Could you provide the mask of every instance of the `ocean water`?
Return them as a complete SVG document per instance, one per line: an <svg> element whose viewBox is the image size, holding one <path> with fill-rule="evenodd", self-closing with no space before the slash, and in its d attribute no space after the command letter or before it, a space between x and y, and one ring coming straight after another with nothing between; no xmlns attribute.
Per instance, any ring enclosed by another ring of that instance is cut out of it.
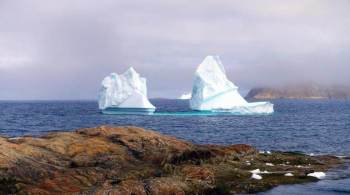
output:
<svg viewBox="0 0 350 195"><path fill-rule="evenodd" d="M232 144L243 143L250 144L261 150L267 150L298 151L306 153L341 155L350 156L350 101L310 100L275 100L275 113L271 115L247 116L221 115L217 116L168 114L164 115L103 115L97 108L97 102L93 101L0 101L0 134L6 136L39 135L51 131L73 130L77 128L105 125L134 125L154 130L199 144ZM347 164L342 169L333 170L327 174L327 179L313 184L281 186L262 194L350 194L350 169ZM152 103L157 106L157 112L165 113L180 112L190 112L187 100L180 100L152 99Z"/></svg>

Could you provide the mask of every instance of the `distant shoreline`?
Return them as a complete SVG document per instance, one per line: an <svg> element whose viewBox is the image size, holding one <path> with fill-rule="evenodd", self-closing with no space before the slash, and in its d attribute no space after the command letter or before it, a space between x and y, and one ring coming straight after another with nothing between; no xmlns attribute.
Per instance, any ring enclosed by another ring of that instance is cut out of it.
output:
<svg viewBox="0 0 350 195"><path fill-rule="evenodd" d="M281 87L260 87L254 88L250 90L246 97L248 99L254 99L258 100L263 99L269 100L276 99L307 99L311 100L328 99L332 100L334 99L338 100L339 99L347 100L350 99L350 88L337 86L331 87L325 87L320 85L310 84L301 84L297 85L293 85Z"/></svg>

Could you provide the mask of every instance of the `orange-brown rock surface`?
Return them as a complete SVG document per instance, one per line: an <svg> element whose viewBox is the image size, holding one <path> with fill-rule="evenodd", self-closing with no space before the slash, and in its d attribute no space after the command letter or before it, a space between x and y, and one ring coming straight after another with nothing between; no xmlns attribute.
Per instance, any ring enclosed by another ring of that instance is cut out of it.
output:
<svg viewBox="0 0 350 195"><path fill-rule="evenodd" d="M214 145L196 145L168 136L162 135L156 132L135 127L103 127L80 129L73 132L58 132L39 137L0 138L0 194L74 194L78 193L89 194L184 194L231 194L245 192L253 192L266 190L274 186L281 184L315 181L315 179L305 175L314 171L322 171L341 163L339 159L329 156L322 156L314 157L293 153L272 152L272 154L261 154L251 146L245 145L218 146ZM250 171L257 168L271 172L263 176L262 180L252 180ZM284 177L285 172L292 172L294 177ZM267 166L266 163L274 163L276 166Z"/></svg>

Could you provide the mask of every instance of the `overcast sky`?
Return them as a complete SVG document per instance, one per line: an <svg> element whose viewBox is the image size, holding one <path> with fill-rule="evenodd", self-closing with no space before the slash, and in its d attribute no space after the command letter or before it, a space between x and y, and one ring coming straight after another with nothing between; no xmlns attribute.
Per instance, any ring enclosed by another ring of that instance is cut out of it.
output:
<svg viewBox="0 0 350 195"><path fill-rule="evenodd" d="M154 97L176 97L191 90L193 75L196 68L206 55L216 54L220 56L231 80L245 91L251 87L301 81L313 81L325 83L344 84L350 83L350 0L257 0L253 1L231 0L134 0L97 0L93 1L83 0L61 0L57 1L37 0L0 0L0 99L96 99L101 80L111 72L121 73L131 66L148 79L149 96Z"/></svg>

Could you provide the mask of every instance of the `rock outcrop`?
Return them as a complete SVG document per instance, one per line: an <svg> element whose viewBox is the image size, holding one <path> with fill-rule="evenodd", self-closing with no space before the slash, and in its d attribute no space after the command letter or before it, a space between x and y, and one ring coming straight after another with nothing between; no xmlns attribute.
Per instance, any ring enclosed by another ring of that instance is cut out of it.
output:
<svg viewBox="0 0 350 195"><path fill-rule="evenodd" d="M316 178L307 176L307 174L317 171L324 171L341 163L338 158L329 156L307 156L302 154L277 152L260 154L254 147L244 144L227 146L207 145L196 145L151 131L135 127L103 127L80 129L73 132L61 132L51 133L41 137L28 137L8 138L0 137L0 194L129 194L228 194L263 191L280 184L287 184L317 181ZM262 179L258 180L252 179L250 171L256 169L267 170L261 173ZM294 176L283 176L287 173L292 173Z"/></svg>

